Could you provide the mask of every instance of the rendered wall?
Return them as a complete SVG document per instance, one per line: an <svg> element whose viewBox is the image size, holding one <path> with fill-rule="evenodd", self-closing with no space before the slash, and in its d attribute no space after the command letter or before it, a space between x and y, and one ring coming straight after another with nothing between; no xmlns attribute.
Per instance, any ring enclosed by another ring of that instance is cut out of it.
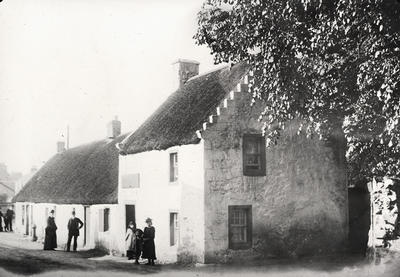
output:
<svg viewBox="0 0 400 277"><path fill-rule="evenodd" d="M205 178L205 236L206 262L221 262L242 261L275 256L294 256L327 253L332 251L343 250L348 231L348 210L347 183L343 139L343 134L339 133L328 142L307 138L303 135L296 135L299 122L294 121L288 125L277 145L266 149L266 176L260 177L243 176L242 153L242 136L246 133L261 133L261 123L257 121L261 108L256 106L250 107L250 98L246 92L235 93L235 100L228 100L227 108L221 108L221 115L216 118L217 122L209 125L202 135L204 140ZM228 205L252 205L253 235L251 248L246 250L228 250Z"/></svg>
<svg viewBox="0 0 400 277"><path fill-rule="evenodd" d="M147 217L152 218L156 232L155 236L156 254L159 262L174 262L184 260L202 260L204 251L204 190L203 147L201 143L196 145L189 145L173 147L163 151L153 151L120 157L119 209L119 234L125 234L125 205L135 205L137 227L142 229L146 226L145 221ZM170 212L177 212L179 223L179 244L170 247L170 229L169 216ZM178 152L178 181L171 183L169 179L169 156L170 152ZM122 188L121 181L124 175L140 173L140 188ZM125 245L122 236L118 248L119 253L125 253Z"/></svg>

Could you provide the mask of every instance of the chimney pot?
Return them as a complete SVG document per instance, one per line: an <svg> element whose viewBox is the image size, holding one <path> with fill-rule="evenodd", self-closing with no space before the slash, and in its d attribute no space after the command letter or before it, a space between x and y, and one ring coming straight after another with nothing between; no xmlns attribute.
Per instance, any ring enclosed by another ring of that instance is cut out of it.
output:
<svg viewBox="0 0 400 277"><path fill-rule="evenodd" d="M118 137L121 133L121 121L119 121L117 116L115 116L114 120L108 123L107 130L107 134L108 138L114 138Z"/></svg>
<svg viewBox="0 0 400 277"><path fill-rule="evenodd" d="M65 142L61 141L58 141L57 144L57 153L61 153L65 151L66 150L65 146Z"/></svg>
<svg viewBox="0 0 400 277"><path fill-rule="evenodd" d="M200 63L198 61L192 60L183 59L179 59L173 63L176 81L177 84L174 86L177 88L181 88L190 78L199 74L199 67Z"/></svg>

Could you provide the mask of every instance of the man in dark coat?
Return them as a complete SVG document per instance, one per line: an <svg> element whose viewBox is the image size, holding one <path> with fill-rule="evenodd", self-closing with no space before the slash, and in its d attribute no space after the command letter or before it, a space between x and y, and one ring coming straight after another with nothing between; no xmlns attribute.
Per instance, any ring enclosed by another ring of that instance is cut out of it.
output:
<svg viewBox="0 0 400 277"><path fill-rule="evenodd" d="M3 215L0 209L0 232L4 231L3 230L3 219L4 221ZM4 227L5 229L5 226Z"/></svg>
<svg viewBox="0 0 400 277"><path fill-rule="evenodd" d="M74 238L74 240L73 251L76 252L77 246L77 238L79 235L79 228L80 230L83 226L83 223L79 218L75 217L75 211L72 211L72 216L69 221L68 224L68 233L67 252L71 251L70 250L70 247L72 238Z"/></svg>
<svg viewBox="0 0 400 277"><path fill-rule="evenodd" d="M12 229L12 223L14 215L14 211L13 210L9 208L10 209L7 209L6 213L6 217L7 221L6 222L6 229L10 232L14 231Z"/></svg>

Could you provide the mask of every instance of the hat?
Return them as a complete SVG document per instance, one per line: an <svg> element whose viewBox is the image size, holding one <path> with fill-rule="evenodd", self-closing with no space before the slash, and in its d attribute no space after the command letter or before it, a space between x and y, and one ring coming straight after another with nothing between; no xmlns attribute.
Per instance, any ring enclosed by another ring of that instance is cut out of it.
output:
<svg viewBox="0 0 400 277"><path fill-rule="evenodd" d="M148 218L144 221L147 223L152 222L152 219L150 218Z"/></svg>

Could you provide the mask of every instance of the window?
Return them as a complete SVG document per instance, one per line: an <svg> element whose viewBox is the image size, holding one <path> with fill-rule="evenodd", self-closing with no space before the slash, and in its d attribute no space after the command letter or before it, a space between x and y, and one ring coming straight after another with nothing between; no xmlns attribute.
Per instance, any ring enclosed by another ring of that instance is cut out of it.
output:
<svg viewBox="0 0 400 277"><path fill-rule="evenodd" d="M265 138L261 135L253 134L249 135L243 135L243 174L247 176L265 176L266 171L265 162Z"/></svg>
<svg viewBox="0 0 400 277"><path fill-rule="evenodd" d="M174 182L178 180L178 154L176 153L170 153L170 182Z"/></svg>
<svg viewBox="0 0 400 277"><path fill-rule="evenodd" d="M106 209L99 210L99 231L101 232L105 232L109 230L109 221L110 209L108 208L104 208Z"/></svg>
<svg viewBox="0 0 400 277"><path fill-rule="evenodd" d="M179 228L178 217L178 213L174 212L171 212L170 215L170 246L173 246L177 244L179 235Z"/></svg>
<svg viewBox="0 0 400 277"><path fill-rule="evenodd" d="M229 249L246 249L252 247L252 206L229 206L228 214L229 220Z"/></svg>

